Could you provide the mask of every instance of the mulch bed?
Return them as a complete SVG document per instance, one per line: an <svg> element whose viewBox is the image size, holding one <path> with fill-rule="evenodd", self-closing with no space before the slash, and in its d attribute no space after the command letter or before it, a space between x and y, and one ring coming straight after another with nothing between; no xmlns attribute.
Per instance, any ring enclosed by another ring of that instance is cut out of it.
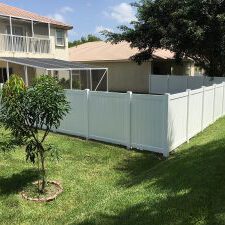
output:
<svg viewBox="0 0 225 225"><path fill-rule="evenodd" d="M42 203L43 202L49 202L55 200L59 194L60 195L63 191L63 189L60 183L56 181L48 181L46 185L46 188L45 193L41 194L39 193L38 188L38 181L37 181L33 183L31 187L29 187L21 193L22 197L27 200L30 201Z"/></svg>

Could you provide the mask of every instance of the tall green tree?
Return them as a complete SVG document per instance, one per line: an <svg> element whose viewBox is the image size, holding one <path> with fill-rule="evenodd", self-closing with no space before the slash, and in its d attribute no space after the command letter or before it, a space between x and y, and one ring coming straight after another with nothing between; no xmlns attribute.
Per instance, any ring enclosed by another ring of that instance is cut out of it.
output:
<svg viewBox="0 0 225 225"><path fill-rule="evenodd" d="M26 87L23 81L19 76L13 75L3 87L1 103L0 118L1 123L5 126L6 129L10 130L17 143L22 143L26 145L26 159L31 161L33 163L37 162L40 175L42 179L41 185L38 186L41 193L44 193L46 184L46 168L45 164L48 153L53 154L55 149L50 145L46 145L45 142L48 135L51 130L59 127L61 121L69 110L69 104L66 99L66 97L62 88L59 84L57 80L49 76L42 76L36 80L32 87Z"/></svg>
<svg viewBox="0 0 225 225"><path fill-rule="evenodd" d="M89 42L101 41L102 40L98 37L94 35L89 34L87 37L81 37L81 39L77 40L72 41L74 42L69 42L69 48L83 44Z"/></svg>
<svg viewBox="0 0 225 225"><path fill-rule="evenodd" d="M120 33L104 32L109 41L116 43L123 41L126 41L130 43L132 47L137 47L140 51L140 53L133 56L132 59L139 63L150 59L154 50L158 48L165 48L175 52L177 61L179 61L184 57L188 57L194 60L196 64L205 70L207 75L214 76L225 76L225 0L140 0L132 5L137 8L137 20L132 22L130 26L119 26Z"/></svg>

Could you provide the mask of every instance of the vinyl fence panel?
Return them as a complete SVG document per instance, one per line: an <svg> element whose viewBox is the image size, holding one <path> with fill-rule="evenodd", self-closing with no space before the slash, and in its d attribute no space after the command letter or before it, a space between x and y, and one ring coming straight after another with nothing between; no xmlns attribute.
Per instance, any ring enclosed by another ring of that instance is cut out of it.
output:
<svg viewBox="0 0 225 225"><path fill-rule="evenodd" d="M207 127L208 126L213 123L214 106L214 88L212 85L211 87L207 87L203 90L205 90L204 97L203 112L204 110L203 119L203 129Z"/></svg>
<svg viewBox="0 0 225 225"><path fill-rule="evenodd" d="M127 94L114 93L94 92L90 92L89 99L89 138L94 139L105 141L118 144L127 145L128 141L129 131L129 107L129 95Z"/></svg>
<svg viewBox="0 0 225 225"><path fill-rule="evenodd" d="M168 124L169 128L168 140L170 147L171 151L183 143L187 140L187 120L188 100L188 94L189 93L185 92L183 93L175 94L170 96L169 105L169 114L168 118L169 122Z"/></svg>
<svg viewBox="0 0 225 225"><path fill-rule="evenodd" d="M204 76L189 76L188 79L188 88L186 89L190 89L192 90L202 88L200 87L204 86Z"/></svg>
<svg viewBox="0 0 225 225"><path fill-rule="evenodd" d="M167 111L165 103L165 96L138 95L132 95L131 114L131 143L132 147L143 150L150 150L156 152L162 153L164 150L164 142L163 135L167 125L165 122L165 116L167 121L167 115L166 111Z"/></svg>
<svg viewBox="0 0 225 225"><path fill-rule="evenodd" d="M58 131L61 132L73 135L76 135L80 136L85 137L87 136L88 122L87 113L88 111L87 106L88 108L87 101L87 93L88 92L84 91L66 90L66 94L67 98L70 103L71 110L64 120L62 122L60 127Z"/></svg>
<svg viewBox="0 0 225 225"><path fill-rule="evenodd" d="M202 123L203 109L202 105L203 97L203 88L199 89L187 92L189 93L188 113L188 131L187 135L188 135L187 139L188 139L194 136L200 132L201 132L202 128Z"/></svg>
<svg viewBox="0 0 225 225"><path fill-rule="evenodd" d="M223 114L223 100L224 94L223 96L224 92L223 94L224 89L223 84L219 84L214 86L215 90L215 96L214 111L214 120L216 120L222 116Z"/></svg>
<svg viewBox="0 0 225 225"><path fill-rule="evenodd" d="M173 94L181 92L185 92L188 88L188 76L169 76L168 85L169 83L168 87L168 91L167 93Z"/></svg>
<svg viewBox="0 0 225 225"><path fill-rule="evenodd" d="M150 75L149 79L150 87L150 93L155 94L163 94L167 93L174 94L184 92L188 89L189 89L193 90L198 89L204 86L208 87L213 85L214 84L220 84L223 82L225 82L225 78L223 77L216 77L196 76L185 76L179 75L181 76L167 75Z"/></svg>
<svg viewBox="0 0 225 225"><path fill-rule="evenodd" d="M168 93L168 82L169 76L163 75L151 75L149 80L150 82L150 93L157 94L161 94Z"/></svg>

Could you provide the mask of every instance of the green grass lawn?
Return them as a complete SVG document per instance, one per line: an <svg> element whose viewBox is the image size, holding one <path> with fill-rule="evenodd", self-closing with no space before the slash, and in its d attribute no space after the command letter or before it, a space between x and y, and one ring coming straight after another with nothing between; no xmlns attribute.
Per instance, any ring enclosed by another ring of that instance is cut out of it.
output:
<svg viewBox="0 0 225 225"><path fill-rule="evenodd" d="M94 142L89 142L66 136L52 134L48 140L59 147L62 159L58 163L54 161L48 162L48 179L61 181L65 191L56 201L44 204L28 202L22 199L19 192L30 183L37 179L37 173L33 166L25 161L24 149L20 149L5 154L0 152L0 224L53 224L96 225L160 225L182 225L195 224L220 225L225 224L225 119L221 119L203 133L191 140L190 144L185 144L167 160L163 160L155 154L131 151L122 148Z"/></svg>

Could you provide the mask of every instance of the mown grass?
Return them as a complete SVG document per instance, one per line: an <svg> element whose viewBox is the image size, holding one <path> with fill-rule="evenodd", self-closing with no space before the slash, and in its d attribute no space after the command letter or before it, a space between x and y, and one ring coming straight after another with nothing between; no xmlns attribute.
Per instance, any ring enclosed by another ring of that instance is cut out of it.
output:
<svg viewBox="0 0 225 225"><path fill-rule="evenodd" d="M30 183L37 179L37 172L31 164L25 162L24 149L19 149L5 153L0 153L0 224L58 224L91 225L172 225L191 224L206 225L225 224L225 117L207 129L201 134L191 140L190 144L186 144L179 148L169 159L165 160L154 154L131 151L119 147L81 140L71 137L53 134L49 137L48 141L58 146L60 150L61 159L58 163L54 161L48 161L48 179L61 181L65 192L54 202L43 204L28 202L22 199L19 193Z"/></svg>

